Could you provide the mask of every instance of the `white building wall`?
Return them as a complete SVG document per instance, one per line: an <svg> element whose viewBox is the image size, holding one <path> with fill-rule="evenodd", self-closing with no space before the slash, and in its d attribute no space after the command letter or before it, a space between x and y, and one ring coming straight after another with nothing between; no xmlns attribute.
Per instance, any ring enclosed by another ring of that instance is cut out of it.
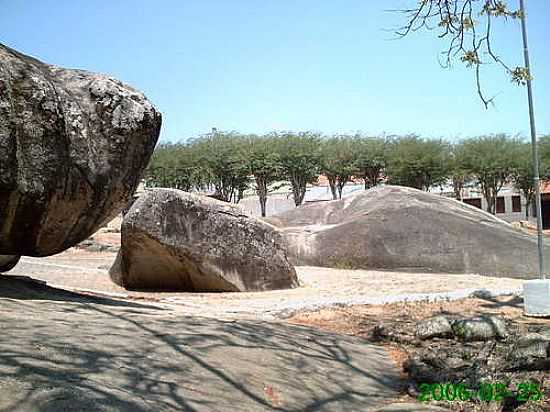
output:
<svg viewBox="0 0 550 412"><path fill-rule="evenodd" d="M512 187L503 187L499 193L499 197L504 197L505 203L505 213L496 213L497 217L508 222L525 221L526 200L521 194ZM294 202L291 193L272 193L268 195L266 207L267 216L272 216L295 208ZM331 200L332 197L329 186L314 186L308 188L305 196L304 203L327 200ZM257 196L248 196L240 201L239 205L252 214L258 216L260 215L260 208ZM470 188L465 188L463 194L464 199L480 198L482 210L487 211L487 202L478 188L472 187ZM454 198L454 193L451 187L435 187L430 190L431 193ZM349 184L344 187L343 194L343 198L355 192L364 190L363 184ZM521 208L521 212L513 212L512 201L512 196L520 196ZM536 224L536 219L532 216L532 206L530 206L530 216L528 220L531 223Z"/></svg>
<svg viewBox="0 0 550 412"><path fill-rule="evenodd" d="M532 215L532 205L530 205L529 218L525 218L526 210L526 198L517 191L512 188L502 188L497 197L504 197L505 206L504 213L496 213L495 215L501 219L510 222L514 222L527 220L531 223L536 224L536 219ZM478 190L470 190L465 193L464 199L481 198L481 203L482 209L486 211L488 204L486 200ZM521 212L513 212L513 202L512 198L515 196L520 196Z"/></svg>

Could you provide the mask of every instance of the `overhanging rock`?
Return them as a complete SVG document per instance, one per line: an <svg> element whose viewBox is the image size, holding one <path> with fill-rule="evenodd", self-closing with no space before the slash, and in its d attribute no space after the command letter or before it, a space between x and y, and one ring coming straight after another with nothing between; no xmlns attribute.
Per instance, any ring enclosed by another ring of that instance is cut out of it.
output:
<svg viewBox="0 0 550 412"><path fill-rule="evenodd" d="M160 132L161 116L142 93L109 77L84 71L51 66L0 44L0 255L16 255L45 256L60 252L80 242L92 234L104 223L116 215L126 204L135 190L152 153ZM0 270L6 270L7 265L0 265Z"/></svg>

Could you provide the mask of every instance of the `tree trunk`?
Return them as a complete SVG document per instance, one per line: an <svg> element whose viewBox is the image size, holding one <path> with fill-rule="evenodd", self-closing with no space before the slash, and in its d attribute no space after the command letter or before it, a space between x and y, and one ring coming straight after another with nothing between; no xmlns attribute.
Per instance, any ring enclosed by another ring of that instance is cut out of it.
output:
<svg viewBox="0 0 550 412"><path fill-rule="evenodd" d="M486 198L487 202L487 212L488 212L494 215L496 214L496 194L491 191L487 194Z"/></svg>
<svg viewBox="0 0 550 412"><path fill-rule="evenodd" d="M345 187L346 181L339 180L337 185L338 193L338 198L341 199L342 197L342 193L344 185Z"/></svg>
<svg viewBox="0 0 550 412"><path fill-rule="evenodd" d="M297 207L301 205L302 204L305 197L306 190L305 185L304 187L300 187L298 193L298 197L295 201L295 203Z"/></svg>
<svg viewBox="0 0 550 412"><path fill-rule="evenodd" d="M381 169L377 167L373 168L371 168L366 170L365 175L365 189L371 188L376 186L378 185L380 173ZM367 179L369 183L367 188Z"/></svg>
<svg viewBox="0 0 550 412"><path fill-rule="evenodd" d="M335 200L337 199L336 182L336 177L327 175L327 177L329 184L333 200Z"/></svg>
<svg viewBox="0 0 550 412"><path fill-rule="evenodd" d="M481 189L483 195L487 202L487 207L486 211L491 214L495 215L496 198L498 193L497 187L492 186L492 182L480 181Z"/></svg>
<svg viewBox="0 0 550 412"><path fill-rule="evenodd" d="M267 184L266 180L261 177L256 177L256 184L257 188L256 189L259 199L261 210L261 216L264 217L266 216L266 212L267 192Z"/></svg>
<svg viewBox="0 0 550 412"><path fill-rule="evenodd" d="M266 208L267 196L265 195L261 195L259 198L261 209L261 215L262 217L266 217Z"/></svg>
<svg viewBox="0 0 550 412"><path fill-rule="evenodd" d="M526 220L529 220L530 214L530 208L533 202L534 198L534 192L524 190L523 193L524 196L526 200L525 208L526 206L525 212L525 216Z"/></svg>
<svg viewBox="0 0 550 412"><path fill-rule="evenodd" d="M295 204L296 207L300 206L302 203L304 199L306 190L306 182L299 178L301 177L294 177L291 179L291 183L293 192L293 196Z"/></svg>
<svg viewBox="0 0 550 412"><path fill-rule="evenodd" d="M415 176L412 180L411 185L412 187L423 191L424 189L424 181L422 177L420 176Z"/></svg>
<svg viewBox="0 0 550 412"><path fill-rule="evenodd" d="M464 179L456 177L453 177L453 188L456 200L463 201L463 197Z"/></svg>

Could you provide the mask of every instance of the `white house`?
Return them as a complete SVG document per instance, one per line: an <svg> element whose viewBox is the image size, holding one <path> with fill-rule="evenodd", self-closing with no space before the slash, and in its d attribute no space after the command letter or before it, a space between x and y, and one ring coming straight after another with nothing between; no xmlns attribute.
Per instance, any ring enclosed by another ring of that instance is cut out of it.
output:
<svg viewBox="0 0 550 412"><path fill-rule="evenodd" d="M521 192L516 189L511 185L506 185L498 192L496 207L496 216L508 222L527 221L536 225L536 210L534 200L529 206L529 212L527 218L527 203L526 199ZM478 186L472 185L463 189L463 201L471 205L487 211L487 202ZM541 182L541 201L543 225L544 229L550 229L550 182ZM455 197L452 187L445 186L434 188L430 191L433 193L439 193L446 196Z"/></svg>

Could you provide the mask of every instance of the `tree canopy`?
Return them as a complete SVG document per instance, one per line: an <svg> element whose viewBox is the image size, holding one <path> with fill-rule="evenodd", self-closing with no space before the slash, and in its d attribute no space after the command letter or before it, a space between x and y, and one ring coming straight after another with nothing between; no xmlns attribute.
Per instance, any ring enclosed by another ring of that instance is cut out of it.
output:
<svg viewBox="0 0 550 412"><path fill-rule="evenodd" d="M461 142L460 147L460 156L458 161L462 169L470 172L479 185L484 196L487 201L487 211L494 214L496 205L496 199L499 192L505 183L512 181L513 175L523 169L516 168L517 162L516 157L521 144L519 139L500 134L501 135L483 136L469 139Z"/></svg>
<svg viewBox="0 0 550 412"><path fill-rule="evenodd" d="M376 186L382 178L382 173L386 167L388 151L387 150L386 139L379 137L368 137L358 134L354 136L354 149L356 156L356 162L358 177L361 177L364 181L365 189Z"/></svg>
<svg viewBox="0 0 550 412"><path fill-rule="evenodd" d="M266 216L266 205L271 191L289 185L296 207L303 203L308 185L317 185L319 175L327 176L333 199L340 198L346 184L353 180L362 179L366 189L383 182L428 190L439 185L451 185L457 199L462 200L463 189L471 182L478 183L488 203L488 211L495 214L496 198L503 185L512 184L524 195L528 207L534 198L534 187L529 144L518 138L506 135L494 135L469 138L453 143L440 139L430 139L414 135L386 138L360 134L324 136L313 132L296 132L270 133L265 135L243 134L236 132L215 132L175 144L161 144L156 148L145 176L148 185L179 188L183 190L208 192L220 200L238 203L249 189L257 195L262 216ZM542 177L550 178L550 137L543 137L540 144Z"/></svg>
<svg viewBox="0 0 550 412"><path fill-rule="evenodd" d="M357 163L358 155L353 137L345 135L337 135L323 140L320 150L321 165L320 170L327 178L331 191L333 199L337 199L342 197L342 191L344 187L352 178L357 173L358 165Z"/></svg>
<svg viewBox="0 0 550 412"><path fill-rule="evenodd" d="M294 201L296 206L301 205L305 196L307 184L315 182L319 176L321 155L320 148L321 141L319 133L307 132L294 133L286 132L285 133L272 135L277 138L275 146L279 154L283 175L291 184Z"/></svg>
<svg viewBox="0 0 550 412"><path fill-rule="evenodd" d="M433 140L421 138L415 135L394 139L388 143L388 149L386 173L389 183L394 184L413 187L422 190L428 190L435 185L442 184L446 182L450 173L450 145L446 142L442 140Z"/></svg>

